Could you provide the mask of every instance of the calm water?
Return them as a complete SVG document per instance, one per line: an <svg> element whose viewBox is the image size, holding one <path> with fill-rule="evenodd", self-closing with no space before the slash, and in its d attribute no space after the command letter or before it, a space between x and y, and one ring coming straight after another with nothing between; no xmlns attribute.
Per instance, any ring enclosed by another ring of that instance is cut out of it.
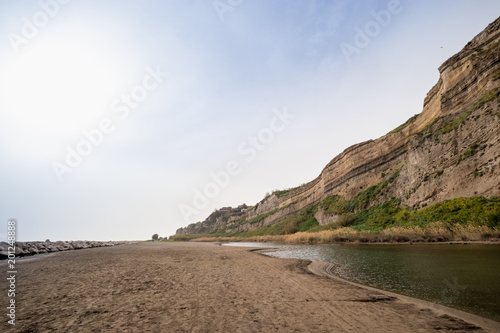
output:
<svg viewBox="0 0 500 333"><path fill-rule="evenodd" d="M258 243L232 243L235 246L270 247L282 248L287 250L266 253L275 257L327 261L336 265L331 272L345 279L378 288L438 303L474 313L500 321L500 245L327 245L289 245Z"/></svg>

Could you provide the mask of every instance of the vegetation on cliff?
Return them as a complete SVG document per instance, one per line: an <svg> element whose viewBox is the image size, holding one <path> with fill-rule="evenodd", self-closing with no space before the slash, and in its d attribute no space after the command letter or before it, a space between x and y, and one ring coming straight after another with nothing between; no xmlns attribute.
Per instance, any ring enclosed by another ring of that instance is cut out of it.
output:
<svg viewBox="0 0 500 333"><path fill-rule="evenodd" d="M410 207L403 204L402 198L395 195L394 187L401 172L401 166L387 177L383 172L382 176L383 180L377 184L369 187L349 200L340 195L329 195L315 205L310 205L284 217L277 222L270 225L263 225L266 219L288 208L290 205L276 208L250 218L243 208L215 211L205 222L196 224L196 230L207 231L173 236L171 240L211 239L224 237L241 238L251 238L267 236L282 236L296 234L298 238L286 237L289 241L301 241L316 242L361 239L378 239L374 235L384 236L380 240L426 240L485 239L500 236L500 196L484 197L462 197L446 200L427 206ZM485 92L474 102L473 106L462 112L446 118L438 118L421 131L419 135L436 137L456 130L478 109L493 101L500 100L500 87ZM484 150L485 146L475 142L459 153L456 165ZM273 194L278 198L288 197L294 189L287 189L273 192L255 206L262 204ZM334 222L321 226L315 216L318 211L332 218ZM225 223L231 217L235 218L235 222L224 227L213 228L220 216ZM431 177L436 178L444 174L444 169L438 169ZM483 172L475 171L474 178L481 176ZM423 181L427 181L430 176L424 176ZM402 128L415 119L410 119ZM250 228L239 228L248 224ZM418 235L412 238L408 234ZM433 235L426 238L421 235Z"/></svg>
<svg viewBox="0 0 500 333"><path fill-rule="evenodd" d="M470 107L457 115L453 115L451 118L441 122L441 126L436 130L428 134L440 135L449 133L457 129L474 111L479 109L487 103L497 99L500 97L500 88L494 88L482 94L480 98ZM425 130L441 120L441 117L438 117L423 130Z"/></svg>
<svg viewBox="0 0 500 333"><path fill-rule="evenodd" d="M324 243L344 241L377 242L437 241L482 240L496 239L500 238L500 197L475 197L473 198L458 198L442 202L422 209L412 210L408 207L399 206L395 199L360 211L356 214L348 212L342 214L337 221L324 226L320 226L313 213L318 206L312 207L290 216L274 225L247 232L219 232L204 234L176 235L169 239L175 241L186 241L194 239L208 241L232 240L237 241L245 240L250 241L277 241L295 243Z"/></svg>
<svg viewBox="0 0 500 333"><path fill-rule="evenodd" d="M441 240L486 239L500 236L500 185L498 181L500 168L499 132L500 106L500 18L466 45L463 50L453 56L439 67L440 79L427 95L422 112L379 139L366 141L349 147L329 162L315 180L297 187L274 191L253 207L235 213L216 211L204 221L178 230L175 240L187 240L195 238L237 237L295 241L320 242L369 238L378 240Z"/></svg>
<svg viewBox="0 0 500 333"><path fill-rule="evenodd" d="M241 232L233 232L225 230L204 234L178 235L171 237L172 240L189 240L199 238L219 238L223 237L246 238L253 238L261 236L282 236L300 233L294 241L302 241L306 239L310 242L364 240L370 235L372 241L377 241L376 235L380 236L380 241L435 240L454 240L456 235L459 239L486 239L500 236L500 197L494 197L487 198L481 197L459 198L448 200L420 209L414 209L400 204L398 199L394 198L381 203L377 203L383 195L394 183L400 173L400 169L378 184L370 187L351 200L347 200L343 197L338 195L328 196L317 205L305 208L295 214L290 215L274 225L262 227L256 230ZM314 215L320 208L326 215L337 215L336 221L326 225L320 226ZM261 220L266 216L262 215L250 221ZM294 237L288 237L288 241L293 241ZM433 236L427 238L422 235Z"/></svg>
<svg viewBox="0 0 500 333"><path fill-rule="evenodd" d="M174 235L170 239L175 241L200 240L242 240L323 243L343 241L379 242L396 241L437 241L498 239L500 235L500 197L474 197L452 199L424 208L416 210L398 204L396 199L361 210L356 213L344 212L336 222L321 227L314 217L314 212L319 206L310 207L288 217L274 225L247 232L219 232L204 234ZM337 197L324 199L335 206L340 202L340 212L348 205L349 201Z"/></svg>

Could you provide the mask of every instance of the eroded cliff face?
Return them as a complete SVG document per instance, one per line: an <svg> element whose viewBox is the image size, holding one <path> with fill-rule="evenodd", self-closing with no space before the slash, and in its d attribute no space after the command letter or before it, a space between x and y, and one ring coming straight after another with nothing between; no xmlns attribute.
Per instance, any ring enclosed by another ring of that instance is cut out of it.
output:
<svg viewBox="0 0 500 333"><path fill-rule="evenodd" d="M395 197L403 205L419 208L441 201L458 197L485 196L500 196L500 19L497 19L471 41L463 49L439 67L440 79L427 95L424 101L423 111L393 131L378 139L368 141L349 147L330 162L316 179L305 185L286 191L278 191L267 197L255 206L242 213L216 218L211 223L203 222L179 229L177 234L223 231L247 231L274 224L306 207L318 204L323 199L331 195L340 195L350 200L368 188L379 183L399 170L398 177L384 193L377 199L380 203ZM315 215L320 224L335 222L336 218L318 210Z"/></svg>

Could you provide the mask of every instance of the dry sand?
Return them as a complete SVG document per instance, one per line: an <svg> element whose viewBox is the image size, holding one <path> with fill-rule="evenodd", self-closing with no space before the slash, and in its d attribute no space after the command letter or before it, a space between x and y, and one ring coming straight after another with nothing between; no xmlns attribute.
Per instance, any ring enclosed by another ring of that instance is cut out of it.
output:
<svg viewBox="0 0 500 333"><path fill-rule="evenodd" d="M313 263L312 270L324 276L312 274L306 261L271 258L253 252L248 248L226 247L211 243L168 243L157 242L64 252L18 262L15 328L7 323L7 285L5 277L0 285L4 312L0 332L412 332L449 331L500 332L500 324L444 308L433 309L424 302L352 284L342 280L327 277L322 263ZM6 276L7 267L4 261L0 267Z"/></svg>

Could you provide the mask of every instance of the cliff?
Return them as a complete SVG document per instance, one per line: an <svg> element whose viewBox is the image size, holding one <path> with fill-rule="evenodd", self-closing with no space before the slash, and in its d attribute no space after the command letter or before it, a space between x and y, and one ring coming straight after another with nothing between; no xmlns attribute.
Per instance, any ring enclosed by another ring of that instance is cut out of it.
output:
<svg viewBox="0 0 500 333"><path fill-rule="evenodd" d="M244 210L236 210L232 213L217 211L204 221L177 230L177 234L189 234L248 231L272 225L305 208L316 206L326 198L337 195L349 201L384 181L388 184L374 199L359 209L365 209L369 206L386 202L394 198L398 199L398 204L417 209L439 202L460 197L493 196L500 195L500 39L500 19L497 19L463 48L439 67L440 78L425 98L422 112L381 138L360 143L349 147L328 163L317 178L302 186L288 190L275 192L254 206ZM340 216L325 212L319 204L314 213L316 220L323 225L336 221Z"/></svg>

